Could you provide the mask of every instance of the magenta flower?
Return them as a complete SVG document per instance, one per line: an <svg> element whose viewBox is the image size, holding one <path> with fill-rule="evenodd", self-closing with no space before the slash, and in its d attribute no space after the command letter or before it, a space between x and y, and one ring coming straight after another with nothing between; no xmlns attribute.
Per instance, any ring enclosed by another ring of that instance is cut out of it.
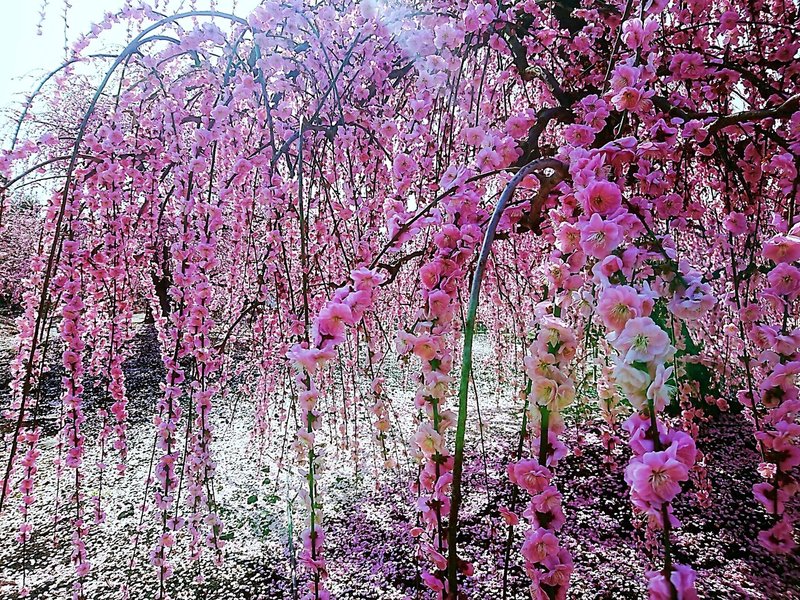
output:
<svg viewBox="0 0 800 600"><path fill-rule="evenodd" d="M668 583L662 572L658 571L650 571L647 573L649 600L695 600L699 600L695 587L696 573L692 568L686 565L674 564ZM673 596L673 587L677 595Z"/></svg>
<svg viewBox="0 0 800 600"><path fill-rule="evenodd" d="M769 272L767 279L771 289L775 295L784 296L791 300L797 299L800 288L800 269L786 263L782 262Z"/></svg>
<svg viewBox="0 0 800 600"><path fill-rule="evenodd" d="M559 548L558 540L555 535L548 530L542 527L535 529L529 529L526 533L525 540L522 546L521 552L524 558L530 563L541 563L549 556L558 554Z"/></svg>
<svg viewBox="0 0 800 600"><path fill-rule="evenodd" d="M755 497L765 508L771 514L779 515L784 513L786 501L789 499L789 495L786 491L767 482L761 482L753 486L753 492Z"/></svg>
<svg viewBox="0 0 800 600"><path fill-rule="evenodd" d="M532 497L529 505L522 515L531 520L533 526L547 529L554 531L560 530L566 520L562 507L562 496L554 486L548 486L541 492Z"/></svg>
<svg viewBox="0 0 800 600"><path fill-rule="evenodd" d="M538 462L532 459L525 459L516 463L508 464L508 474L511 481L521 487L531 495L537 494L545 489L549 484L551 477L550 471L545 467L538 464Z"/></svg>
<svg viewBox="0 0 800 600"><path fill-rule="evenodd" d="M791 522L785 518L779 521L771 528L759 533L758 539L762 546L771 552L778 554L787 554L792 552L798 546L793 537L793 528Z"/></svg>

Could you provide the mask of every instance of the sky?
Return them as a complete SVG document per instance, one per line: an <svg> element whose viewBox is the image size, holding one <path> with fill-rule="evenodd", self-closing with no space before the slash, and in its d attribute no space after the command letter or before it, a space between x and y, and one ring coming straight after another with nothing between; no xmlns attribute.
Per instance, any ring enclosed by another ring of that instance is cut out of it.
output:
<svg viewBox="0 0 800 600"><path fill-rule="evenodd" d="M31 92L41 79L64 62L64 24L63 13L65 0L0 0L0 110L23 102L26 94ZM105 11L117 11L123 4L123 0L67 0L70 5L67 22L69 26L67 33L70 43L89 30L92 24L101 20ZM216 0L217 10L230 11L235 4L235 13L244 17L260 0ZM126 34L124 30L102 33L102 47L95 48L104 51L118 48L126 41ZM171 10L163 11L174 13L184 9L191 3L186 0L166 0ZM37 35L40 8L43 3L47 3L41 36ZM207 9L214 0L194 0L197 9ZM160 0L161 7L165 4L165 0Z"/></svg>
<svg viewBox="0 0 800 600"><path fill-rule="evenodd" d="M36 34L40 19L39 12L43 0L0 0L1 13L0 22L0 107L6 108L11 104L23 101L25 94L35 88L41 78L64 62L64 39L63 0L49 0L40 36ZM92 23L99 21L106 10L117 10L122 4L122 0L69 0L72 6L68 13L68 36L71 43L82 33L88 31Z"/></svg>

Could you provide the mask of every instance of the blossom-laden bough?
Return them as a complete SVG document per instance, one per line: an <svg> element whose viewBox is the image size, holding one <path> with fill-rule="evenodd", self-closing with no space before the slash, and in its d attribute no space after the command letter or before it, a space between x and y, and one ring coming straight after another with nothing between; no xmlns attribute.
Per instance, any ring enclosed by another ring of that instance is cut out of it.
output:
<svg viewBox="0 0 800 600"><path fill-rule="evenodd" d="M168 597L178 538L185 535L198 572L223 559L224 525L215 500L214 403L221 394L255 392L257 435L278 435L296 416L296 487L308 514L298 558L304 570L303 598L327 599L323 502L326 446L336 447L336 432L321 428L327 414L374 413L376 451L386 469L396 467L392 401L383 389L385 356L395 353L416 371L415 432L409 441L418 521L412 532L424 584L438 598L462 597L475 567L463 556L459 530L464 454L476 444L467 427L474 333L481 324L512 371L525 375L523 419L516 456L509 457L508 477L528 502L522 554L534 598L564 598L573 562L557 535L564 522L557 463L569 451L559 439L571 402L596 397L602 408L609 465L617 442L626 438L633 456L624 470L634 512L643 516L663 559L646 574L651 598L694 599L696 573L672 559L673 503L691 478L700 504L710 501L705 468L694 442L706 412L739 408L755 429L764 480L752 490L775 524L758 537L774 553L795 549L789 505L798 489L798 418L800 235L796 204L800 179L800 89L798 7L790 2L640 1L563 3L511 2L266 2L244 17L210 9L167 15L142 4L106 16L27 100L0 164L0 225L4 249L2 292L22 306L11 387L0 512L18 502L22 553L37 533L28 515L36 496L44 375L52 366L47 353L61 352L61 405L55 470L68 505L53 508L71 521L75 598L83 598L92 563L91 529L102 526L106 457L125 475L128 415L123 363L131 352L135 313L146 312L157 330L166 378L154 409L153 475L143 513L150 514L160 534L147 542L161 597ZM96 469L86 466L84 383L90 377L106 390L98 439L103 457ZM138 33L119 55L89 53L105 30L123 25ZM336 387L335 373L352 382L353 396L339 408L323 391ZM74 66L111 61L93 92ZM496 507L509 526L507 562L519 519L516 506ZM291 411L270 406L274 390L287 387ZM460 376L457 411L448 406ZM479 308L481 286L493 302Z"/></svg>

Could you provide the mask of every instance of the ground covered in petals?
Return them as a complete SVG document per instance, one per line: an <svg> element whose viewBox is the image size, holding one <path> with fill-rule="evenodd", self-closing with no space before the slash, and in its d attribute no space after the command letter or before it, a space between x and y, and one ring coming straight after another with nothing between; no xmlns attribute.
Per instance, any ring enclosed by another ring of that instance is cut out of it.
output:
<svg viewBox="0 0 800 600"><path fill-rule="evenodd" d="M232 392L219 405L215 453L221 468L215 482L227 544L225 562L220 568L201 561L199 568L180 561L168 586L175 599L290 599L296 584L291 531L302 518L299 507L287 503L287 471L282 465L282 432L276 431L270 439L257 440L248 428L253 408L248 401ZM689 484L674 506L683 526L675 533L673 550L676 562L691 562L698 572L698 593L702 599L800 599L800 558L771 556L755 541L757 533L770 525L749 490L758 480L756 450L747 422L740 415L722 414L702 425L698 445L705 455L712 489L711 508L699 507ZM415 525L414 498L409 488L412 466L398 442L398 468L389 472L374 464L374 448L340 447L332 455L325 497L329 589L336 597L357 600L414 598L423 590L410 529ZM555 478L563 494L567 520L561 535L576 562L569 598L642 598L645 594L644 573L652 561L643 523L633 515L621 470L610 472L603 460L599 426L589 413L581 425L582 441L579 447L575 427L568 427L564 437L569 448L581 447L561 462ZM110 598L125 584L134 598L152 597L156 585L146 554L157 531L149 516L142 517L141 507L152 456L151 412L163 371L152 326L139 324L133 357L125 363L131 414L129 470L121 480L110 474L103 483L102 508L107 512L106 522L93 528L87 544L95 565L85 587L88 598ZM507 529L497 510L502 505L519 510L504 468L515 450L521 414L511 387L496 386L489 346L479 343L476 372L484 436L480 435L476 406L472 405L465 473L466 495L459 537L476 568L465 589L472 598L501 599ZM0 523L0 598L14 598L24 572L33 598L59 598L68 595L73 575L69 560L69 528L65 517L54 524L50 518L57 488L52 468L41 469L40 496L32 511L36 530L23 561L21 547L14 540L17 519L5 514ZM401 364L387 386L398 417L398 438L411 434L411 415L402 413L414 391ZM45 431L42 464L51 464L55 453L58 371L52 370L45 386L53 414L44 415ZM522 571L519 549L521 534L517 530L510 555L508 598L524 598L529 581ZM0 319L0 395L8 395L12 318L7 312ZM86 393L87 413L91 413L92 388ZM95 490L100 482L94 477L88 484ZM91 448L90 460L97 460L96 448ZM620 454L618 464L625 464L628 456ZM90 415L89 430L98 425Z"/></svg>

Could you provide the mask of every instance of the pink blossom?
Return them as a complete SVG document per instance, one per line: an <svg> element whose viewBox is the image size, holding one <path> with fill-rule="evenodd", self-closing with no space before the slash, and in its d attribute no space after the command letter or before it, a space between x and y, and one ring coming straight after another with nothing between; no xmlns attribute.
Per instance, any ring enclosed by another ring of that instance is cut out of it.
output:
<svg viewBox="0 0 800 600"><path fill-rule="evenodd" d="M661 571L650 571L647 573L648 583L648 591L650 600L699 600L695 587L696 573L692 568L686 565L674 564L668 582ZM673 596L673 588L677 595Z"/></svg>
<svg viewBox="0 0 800 600"><path fill-rule="evenodd" d="M397 179L401 179L412 176L418 167L416 161L409 155L405 153L398 153L393 160L392 172Z"/></svg>
<svg viewBox="0 0 800 600"><path fill-rule="evenodd" d="M670 446L669 450L648 452L638 458L632 460L626 469L625 476L633 490L640 498L657 506L670 501L680 492L680 482L688 480L688 468L676 458L676 448Z"/></svg>
<svg viewBox="0 0 800 600"><path fill-rule="evenodd" d="M420 575L423 581L427 587L435 592L441 592L445 589L444 584L440 578L428 572L424 572Z"/></svg>
<svg viewBox="0 0 800 600"><path fill-rule="evenodd" d="M498 511L503 519L507 525L514 526L519 523L519 518L516 513L515 513L505 506L500 505L502 506L498 506Z"/></svg>
<svg viewBox="0 0 800 600"><path fill-rule="evenodd" d="M622 229L612 221L603 220L599 213L594 213L587 222L583 222L581 230L581 246L587 255L600 259L604 258L617 248L622 241L623 237Z"/></svg>
<svg viewBox="0 0 800 600"><path fill-rule="evenodd" d="M522 546L521 553L526 560L531 563L541 563L549 556L558 554L559 548L558 540L552 532L544 528L540 527L535 529L531 529L526 532L525 539Z"/></svg>
<svg viewBox="0 0 800 600"><path fill-rule="evenodd" d="M532 379L530 399L534 403L540 406L552 407L557 397L558 383L546 377L539 375L535 375Z"/></svg>
<svg viewBox="0 0 800 600"><path fill-rule="evenodd" d="M608 181L596 180L590 183L587 187L576 194L585 212L590 215L596 213L602 216L607 216L613 214L621 206L621 194L617 185Z"/></svg>
<svg viewBox="0 0 800 600"><path fill-rule="evenodd" d="M632 405L637 410L641 410L647 406L647 395L652 379L648 371L626 362L619 358L614 358L614 379Z"/></svg>
<svg viewBox="0 0 800 600"><path fill-rule="evenodd" d="M327 361L335 357L334 351L330 350L324 350L316 348L306 348L298 344L293 346L287 354L287 358L294 361L308 372L314 374L319 366L323 364Z"/></svg>
<svg viewBox="0 0 800 600"><path fill-rule="evenodd" d="M668 359L674 351L667 333L662 329L649 317L637 317L627 321L623 330L614 342L615 348L623 355L625 362L631 363L636 362L647 363L653 361L659 361Z"/></svg>
<svg viewBox="0 0 800 600"><path fill-rule="evenodd" d="M737 212L732 212L724 219L724 227L730 232L735 235L740 235L748 231L748 222L745 214Z"/></svg>
<svg viewBox="0 0 800 600"><path fill-rule="evenodd" d="M539 493L533 496L529 505L523 514L536 527L544 528L553 531L557 531L562 527L566 520L562 509L562 496L554 486L548 486Z"/></svg>
<svg viewBox="0 0 800 600"><path fill-rule="evenodd" d="M332 343L337 344L343 340L347 325L354 325L355 321L351 307L344 303L331 302L321 310L315 322L315 332L320 336L321 340L330 339Z"/></svg>
<svg viewBox="0 0 800 600"><path fill-rule="evenodd" d="M428 423L424 423L420 427L414 437L415 443L426 457L430 457L436 454L441 454L444 447L444 441L440 433L435 430L432 425Z"/></svg>
<svg viewBox="0 0 800 600"><path fill-rule="evenodd" d="M638 88L630 86L626 86L619 90L611 99L611 103L617 110L624 111L634 111L641 110L648 106L645 102L652 94L643 91Z"/></svg>
<svg viewBox="0 0 800 600"><path fill-rule="evenodd" d="M597 311L604 325L615 332L620 333L631 318L645 316L650 311L645 309L642 298L631 286L608 286L600 293L597 304Z"/></svg>
<svg viewBox="0 0 800 600"><path fill-rule="evenodd" d="M694 465L697 454L696 444L693 438L688 434L679 430L674 430L665 435L661 435L662 442L674 451L674 456L688 468L690 468Z"/></svg>
<svg viewBox="0 0 800 600"><path fill-rule="evenodd" d="M547 573L542 577L542 582L551 588L555 588L554 596L554 600L566 600L567 587L573 570L573 561L571 556L567 549L562 548L556 553L551 553L542 561Z"/></svg>
<svg viewBox="0 0 800 600"><path fill-rule="evenodd" d="M780 296L784 296L791 300L795 300L800 292L800 269L786 263L782 262L769 272L767 279L771 289L774 293Z"/></svg>
<svg viewBox="0 0 800 600"><path fill-rule="evenodd" d="M785 516L771 528L763 531L759 533L758 539L762 546L771 552L778 554L788 554L794 551L797 546L793 536L793 527L791 522Z"/></svg>
<svg viewBox="0 0 800 600"><path fill-rule="evenodd" d="M525 459L516 463L508 464L508 474L511 481L521 487L531 495L541 493L549 484L551 476L550 471L546 467L539 465L537 461L530 459Z"/></svg>
<svg viewBox="0 0 800 600"><path fill-rule="evenodd" d="M668 381L672 375L674 367L665 367L663 363L659 363L656 368L656 372L652 382L647 390L647 396L648 400L652 401L656 412L661 412L668 404L673 391L672 386L668 385Z"/></svg>
<svg viewBox="0 0 800 600"><path fill-rule="evenodd" d="M720 15L720 30L725 31L731 31L735 29L738 23L739 18L739 14L733 9L729 9Z"/></svg>
<svg viewBox="0 0 800 600"><path fill-rule="evenodd" d="M781 235L777 235L765 242L762 253L765 258L776 263L791 263L800 260L800 238L792 235L785 236Z"/></svg>
<svg viewBox="0 0 800 600"><path fill-rule="evenodd" d="M650 47L650 41L655 33L659 28L659 22L653 16L649 16L643 21L636 17L624 22L623 27L623 40L627 46L633 50L641 48L648 50Z"/></svg>
<svg viewBox="0 0 800 600"><path fill-rule="evenodd" d="M783 514L785 507L785 503L790 498L786 491L767 482L762 482L753 486L753 493L756 498L765 508L771 514Z"/></svg>
<svg viewBox="0 0 800 600"><path fill-rule="evenodd" d="M676 78L687 80L698 79L706 75L707 71L701 54L689 52L679 52L673 56L669 64L670 71L674 74Z"/></svg>

